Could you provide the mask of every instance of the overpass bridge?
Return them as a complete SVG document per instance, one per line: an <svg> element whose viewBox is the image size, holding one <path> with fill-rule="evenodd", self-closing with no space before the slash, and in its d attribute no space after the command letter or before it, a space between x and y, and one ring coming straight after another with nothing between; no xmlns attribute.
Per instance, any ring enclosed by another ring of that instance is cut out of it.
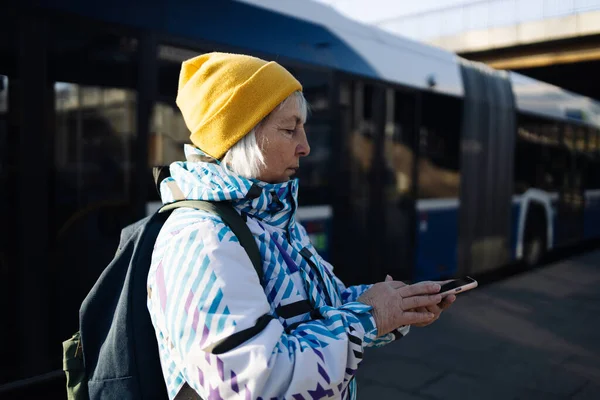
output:
<svg viewBox="0 0 600 400"><path fill-rule="evenodd" d="M431 11L377 21L376 25L386 30L414 38L455 52L465 58L483 62L495 68L512 70L596 99L600 99L600 81L598 77L600 69L600 0L479 0Z"/></svg>

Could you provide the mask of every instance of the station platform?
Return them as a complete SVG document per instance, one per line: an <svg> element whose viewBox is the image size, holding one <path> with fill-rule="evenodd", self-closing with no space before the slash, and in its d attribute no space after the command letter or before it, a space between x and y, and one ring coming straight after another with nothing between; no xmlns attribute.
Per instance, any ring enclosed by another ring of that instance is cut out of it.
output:
<svg viewBox="0 0 600 400"><path fill-rule="evenodd" d="M377 349L369 349L357 376L359 399L448 400L571 399L575 400L600 399L600 250L550 264L498 281L483 285L472 291L459 295L453 306L443 314L437 322L425 328L412 328L409 335L390 345Z"/></svg>
<svg viewBox="0 0 600 400"><path fill-rule="evenodd" d="M368 349L357 375L359 400L553 400L561 399L582 400L600 400L600 251L592 251L492 282L483 284L475 290L459 295L454 305L433 324L424 328L412 328L410 334L394 343L379 349ZM22 391L0 394L0 399L66 399L63 375L50 379L48 384Z"/></svg>

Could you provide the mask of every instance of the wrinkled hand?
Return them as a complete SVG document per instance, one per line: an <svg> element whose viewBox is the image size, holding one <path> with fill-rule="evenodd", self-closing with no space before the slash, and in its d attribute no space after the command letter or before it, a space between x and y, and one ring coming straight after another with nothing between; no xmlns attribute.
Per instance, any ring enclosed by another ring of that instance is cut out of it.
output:
<svg viewBox="0 0 600 400"><path fill-rule="evenodd" d="M434 318L428 321L412 324L413 326L420 327L424 327L429 325L437 320L440 316L442 312L450 307L450 305L454 303L456 299L456 295L449 295L444 297L442 301L438 304L430 306L424 307L420 307L414 310L418 312L429 312L434 314ZM386 278L386 281L393 281L393 278L388 275ZM436 282L442 285L452 280L443 281Z"/></svg>
<svg viewBox="0 0 600 400"><path fill-rule="evenodd" d="M419 327L423 327L427 326L436 321L440 317L441 313L449 307L456 299L456 295L449 295L445 296L441 303L431 306L418 308L416 311L423 312L428 311L434 314L434 318L432 320L425 322L413 324L413 326Z"/></svg>
<svg viewBox="0 0 600 400"><path fill-rule="evenodd" d="M440 284L433 282L421 282L411 285L407 285L402 282L387 279L383 282L376 283L359 297L358 301L371 306L373 308L372 312L378 332L378 336L382 336L402 326L429 323L434 320L435 314L426 310L422 311L417 310L435 306L441 302L441 296L437 293L440 289Z"/></svg>

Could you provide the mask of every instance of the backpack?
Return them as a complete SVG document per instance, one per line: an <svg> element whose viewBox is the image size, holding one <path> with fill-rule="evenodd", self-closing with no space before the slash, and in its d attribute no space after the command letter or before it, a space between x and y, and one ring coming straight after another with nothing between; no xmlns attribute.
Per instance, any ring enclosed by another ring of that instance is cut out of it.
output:
<svg viewBox="0 0 600 400"><path fill-rule="evenodd" d="M168 399L167 391L161 367L155 331L147 307L147 277L156 238L171 212L176 208L187 207L204 210L219 216L232 230L248 255L262 283L263 275L260 253L252 235L244 220L228 202L189 201L185 200L164 206L152 215L124 228L121 232L121 240L114 258L100 276L82 303L79 315L79 331L63 343L63 366L67 380L68 400L93 399ZM199 395L186 383L175 399L200 399Z"/></svg>

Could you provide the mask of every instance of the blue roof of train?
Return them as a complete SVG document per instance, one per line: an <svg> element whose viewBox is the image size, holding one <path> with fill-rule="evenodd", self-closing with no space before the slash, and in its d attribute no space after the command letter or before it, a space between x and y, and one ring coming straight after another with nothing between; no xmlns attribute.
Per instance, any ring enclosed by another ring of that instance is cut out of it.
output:
<svg viewBox="0 0 600 400"><path fill-rule="evenodd" d="M272 59L285 58L319 66L344 70L365 76L378 77L376 71L355 51L325 27L320 25L241 2L226 0L215 1L165 0L149 0L142 2L127 0L104 0L100 2L86 2L78 0L41 0L36 2L44 7L73 13L117 24L162 32L177 37L208 42L239 49L261 53Z"/></svg>
<svg viewBox="0 0 600 400"><path fill-rule="evenodd" d="M435 92L461 97L464 92L459 63L460 58L451 52L391 34L375 27L364 25L346 18L329 7L309 0L284 1L276 0L147 0L142 3L131 0L104 0L100 2L85 2L78 0L21 0L27 3L88 17L125 26L156 31L196 43L207 43L202 48L210 51L215 50L253 53L267 59L294 61L325 67L430 91L429 83L431 79L436 81ZM519 110L566 120L573 109L587 116L587 122L600 127L600 103L557 87L511 72L510 76Z"/></svg>
<svg viewBox="0 0 600 400"><path fill-rule="evenodd" d="M429 88L429 82L433 76L436 82L436 91L459 96L463 93L459 70L455 55L447 51L418 43L348 19L325 5L311 1L298 1L216 0L212 1L170 0L148 0L142 3L131 0L105 0L101 2L85 2L77 0L28 0L44 7L130 27L152 30L195 42L208 44L204 47L210 51L212 46L225 50L255 53L266 59L292 60L422 89Z"/></svg>

